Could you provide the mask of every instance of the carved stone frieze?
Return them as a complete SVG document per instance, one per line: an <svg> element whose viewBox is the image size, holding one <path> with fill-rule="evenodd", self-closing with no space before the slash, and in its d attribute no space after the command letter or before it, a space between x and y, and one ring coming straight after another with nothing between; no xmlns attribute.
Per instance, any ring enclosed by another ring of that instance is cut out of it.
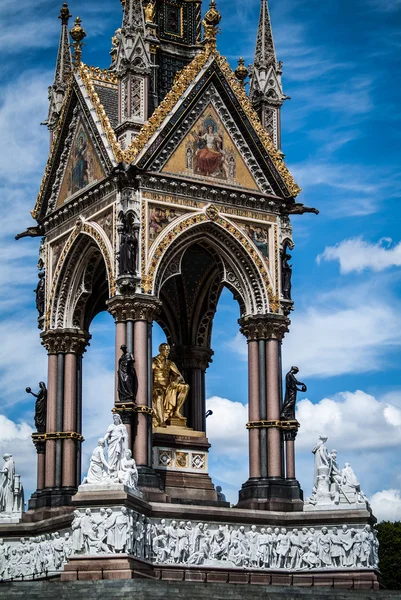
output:
<svg viewBox="0 0 401 600"><path fill-rule="evenodd" d="M155 297L137 294L132 296L116 296L108 301L107 305L109 311L117 322L123 322L129 320L144 320L151 323L161 308L161 301Z"/></svg>
<svg viewBox="0 0 401 600"><path fill-rule="evenodd" d="M49 354L64 353L72 353L80 355L84 353L91 337L90 333L79 330L69 329L55 329L51 330L47 330L41 334L42 344L47 350Z"/></svg>
<svg viewBox="0 0 401 600"><path fill-rule="evenodd" d="M142 174L138 177L142 188L154 192L173 194L177 197L182 197L186 199L192 198L196 200L211 202L244 207L255 210L262 210L278 214L283 201L273 196L267 196L256 192L251 193L246 191L236 190L218 185L213 185L206 182L198 183L189 182L180 179L176 176L171 176L164 173L152 173L152 175Z"/></svg>
<svg viewBox="0 0 401 600"><path fill-rule="evenodd" d="M247 315L239 319L240 329L241 333L246 337L248 341L252 341L262 339L270 340L271 339L282 341L285 335L289 330L290 320L285 316L268 313L264 315Z"/></svg>
<svg viewBox="0 0 401 600"><path fill-rule="evenodd" d="M153 519L128 508L113 506L105 508L88 508L74 511L71 528L60 532L48 533L27 539L8 538L0 541L0 557L4 556L9 559L0 561L0 579L38 578L62 571L69 558L76 556L97 556L124 553L157 565L184 565L202 567L222 567L225 571L238 568L264 571L301 572L307 571L336 570L343 572L378 568L378 556L379 544L376 531L368 524L350 524L345 521L337 526L326 525L324 521L308 526L289 528L286 523L271 525L268 518L265 526L238 522L219 523L210 521L193 522L173 519ZM169 469L172 457L159 449L160 468ZM203 469L203 458L194 456L190 467L198 471Z"/></svg>

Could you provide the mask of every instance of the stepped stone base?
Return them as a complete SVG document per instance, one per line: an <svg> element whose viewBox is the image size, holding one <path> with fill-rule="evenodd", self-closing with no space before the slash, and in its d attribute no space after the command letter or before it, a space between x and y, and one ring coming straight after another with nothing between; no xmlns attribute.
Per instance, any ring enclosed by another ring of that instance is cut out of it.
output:
<svg viewBox="0 0 401 600"><path fill-rule="evenodd" d="M1 584L1 597L8 600L54 600L55 596L59 600L75 600L79 598L87 600L98 600L103 597L109 600L125 600L129 598L138 598L145 600L211 600L277 600L400 600L400 591L377 590L343 589L327 589L316 587L295 588L286 586L246 585L240 584L227 586L211 583L198 583L155 581L139 579L122 581L84 581L66 582L60 585L56 582L40 582L8 583Z"/></svg>

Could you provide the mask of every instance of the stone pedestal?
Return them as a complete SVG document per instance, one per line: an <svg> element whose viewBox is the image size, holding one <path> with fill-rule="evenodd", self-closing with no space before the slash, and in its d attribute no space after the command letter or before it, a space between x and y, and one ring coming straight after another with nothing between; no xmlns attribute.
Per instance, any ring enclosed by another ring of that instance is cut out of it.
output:
<svg viewBox="0 0 401 600"><path fill-rule="evenodd" d="M152 576L153 570L151 566L147 563L125 554L103 554L105 555L87 556L74 556L70 558L63 571L60 578L61 582L97 580L112 580L131 579L135 577L142 577Z"/></svg>
<svg viewBox="0 0 401 600"><path fill-rule="evenodd" d="M184 503L217 504L217 494L208 472L208 452L210 445L204 433L181 427L168 427L164 428L153 428L153 467L160 476L163 482L165 491L172 503Z"/></svg>

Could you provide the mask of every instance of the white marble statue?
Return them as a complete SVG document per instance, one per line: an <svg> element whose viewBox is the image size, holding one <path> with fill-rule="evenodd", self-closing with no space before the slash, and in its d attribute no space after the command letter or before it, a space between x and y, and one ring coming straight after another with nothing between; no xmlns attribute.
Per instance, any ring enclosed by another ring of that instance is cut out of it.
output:
<svg viewBox="0 0 401 600"><path fill-rule="evenodd" d="M127 447L128 439L128 434L126 426L122 422L121 417L117 414L113 414L113 423L108 428L104 438L107 445L108 464L110 468L110 475L112 478L117 475L121 468L121 461L124 455L124 451Z"/></svg>
<svg viewBox="0 0 401 600"><path fill-rule="evenodd" d="M118 480L126 486L134 490L138 491L137 485L138 483L138 472L135 461L132 456L132 453L130 449L126 449L123 457L121 461L121 468L118 474Z"/></svg>
<svg viewBox="0 0 401 600"><path fill-rule="evenodd" d="M325 444L328 438L325 436L320 436L319 440L312 450L312 452L314 455L314 487L318 488L317 487L319 470L322 466L327 467L329 466L329 460L327 448Z"/></svg>
<svg viewBox="0 0 401 600"><path fill-rule="evenodd" d="M108 463L105 458L104 453L105 442L103 438L100 438L95 449L93 450L87 475L84 479L82 483L85 484L94 484L94 485L103 483L105 479L108 475L110 468Z"/></svg>
<svg viewBox="0 0 401 600"><path fill-rule="evenodd" d="M312 493L310 497L306 499L304 506L304 511L309 512L321 510L343 509L345 508L368 509L368 500L360 487L358 480L349 463L345 463L345 467L340 470L337 461L337 451L333 450L329 454L324 443L328 440L326 436L320 436L319 441L312 450L315 456L314 467L314 479Z"/></svg>
<svg viewBox="0 0 401 600"><path fill-rule="evenodd" d="M20 519L22 514L24 501L23 496L23 489L21 483L20 476L15 473L15 464L12 455L8 453L3 455L4 464L0 472L1 477L0 484L0 520L16 521Z"/></svg>

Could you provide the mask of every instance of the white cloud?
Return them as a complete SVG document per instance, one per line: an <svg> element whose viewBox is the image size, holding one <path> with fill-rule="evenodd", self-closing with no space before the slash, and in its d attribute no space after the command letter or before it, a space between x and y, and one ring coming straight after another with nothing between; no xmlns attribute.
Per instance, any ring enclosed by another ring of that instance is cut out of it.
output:
<svg viewBox="0 0 401 600"><path fill-rule="evenodd" d="M213 445L214 452L220 456L231 457L235 455L242 455L248 451L248 437L245 425L248 421L248 405L244 405L238 402L234 402L228 399L214 396L207 400L207 410L211 409L214 414L207 419L207 434L209 439Z"/></svg>
<svg viewBox="0 0 401 600"><path fill-rule="evenodd" d="M44 166L48 151L48 130L44 127L40 127L40 122L46 118L48 109L47 88L53 77L52 73L46 72L26 71L21 77L3 88L0 100L0 128L2 132L2 139L0 169L0 177L5 181L24 183L34 174L37 178L37 169ZM27 132L26 123L31 123Z"/></svg>
<svg viewBox="0 0 401 600"><path fill-rule="evenodd" d="M377 517L378 521L401 521L401 494L399 490L393 489L378 491L370 498L370 502L374 515Z"/></svg>
<svg viewBox="0 0 401 600"><path fill-rule="evenodd" d="M313 301L314 305L294 312L289 334L285 337L283 348L283 361L284 369L288 369L292 364L297 364L300 368L303 377L327 377L379 371L394 361L393 353L401 344L401 314L399 300L392 298L387 298L385 292L386 286L383 281L381 286L376 282L368 282L360 285L345 286L325 294L316 295ZM226 346L245 360L247 357L247 347L245 337L238 332Z"/></svg>
<svg viewBox="0 0 401 600"><path fill-rule="evenodd" d="M36 452L31 439L31 435L34 431L26 422L15 422L11 420L4 415L0 413L0 468L1 470L2 457L4 453L8 452L12 454L15 461L16 469L16 473L21 475L21 481L26 493L25 500L28 501L30 493L36 488Z"/></svg>
<svg viewBox="0 0 401 600"><path fill-rule="evenodd" d="M365 270L371 270L377 272L381 271L393 266L401 266L401 242L394 245L390 238L383 238L375 244L370 243L359 237L344 240L334 246L326 247L323 253L317 257L317 262L339 260L341 273L346 274L356 271L361 272Z"/></svg>
<svg viewBox="0 0 401 600"><path fill-rule="evenodd" d="M47 365L47 357L45 349L40 345L39 331L36 326L36 316L33 312L20 313L19 320L11 319L0 322L0 338L2 342L0 346L0 387L2 391L0 402L0 408L15 406L20 402L27 402L27 396L24 390L26 386L34 387L40 379L46 381Z"/></svg>
<svg viewBox="0 0 401 600"><path fill-rule="evenodd" d="M245 426L248 421L248 406L225 398L214 396L207 400L206 407L214 412L207 420L207 437L212 446L209 452L209 472L215 485L221 485L228 501L234 504L238 503L238 491L243 483L248 479L248 433Z"/></svg>
<svg viewBox="0 0 401 600"><path fill-rule="evenodd" d="M297 438L297 449L302 450L310 449L319 436L323 433L329 437L330 444L343 451L352 451L379 450L398 447L401 443L401 411L398 407L385 403L362 391L358 390L354 392L342 392L332 398L325 398L317 403L313 403L308 399L303 399L298 402L297 409L297 419L302 425Z"/></svg>

